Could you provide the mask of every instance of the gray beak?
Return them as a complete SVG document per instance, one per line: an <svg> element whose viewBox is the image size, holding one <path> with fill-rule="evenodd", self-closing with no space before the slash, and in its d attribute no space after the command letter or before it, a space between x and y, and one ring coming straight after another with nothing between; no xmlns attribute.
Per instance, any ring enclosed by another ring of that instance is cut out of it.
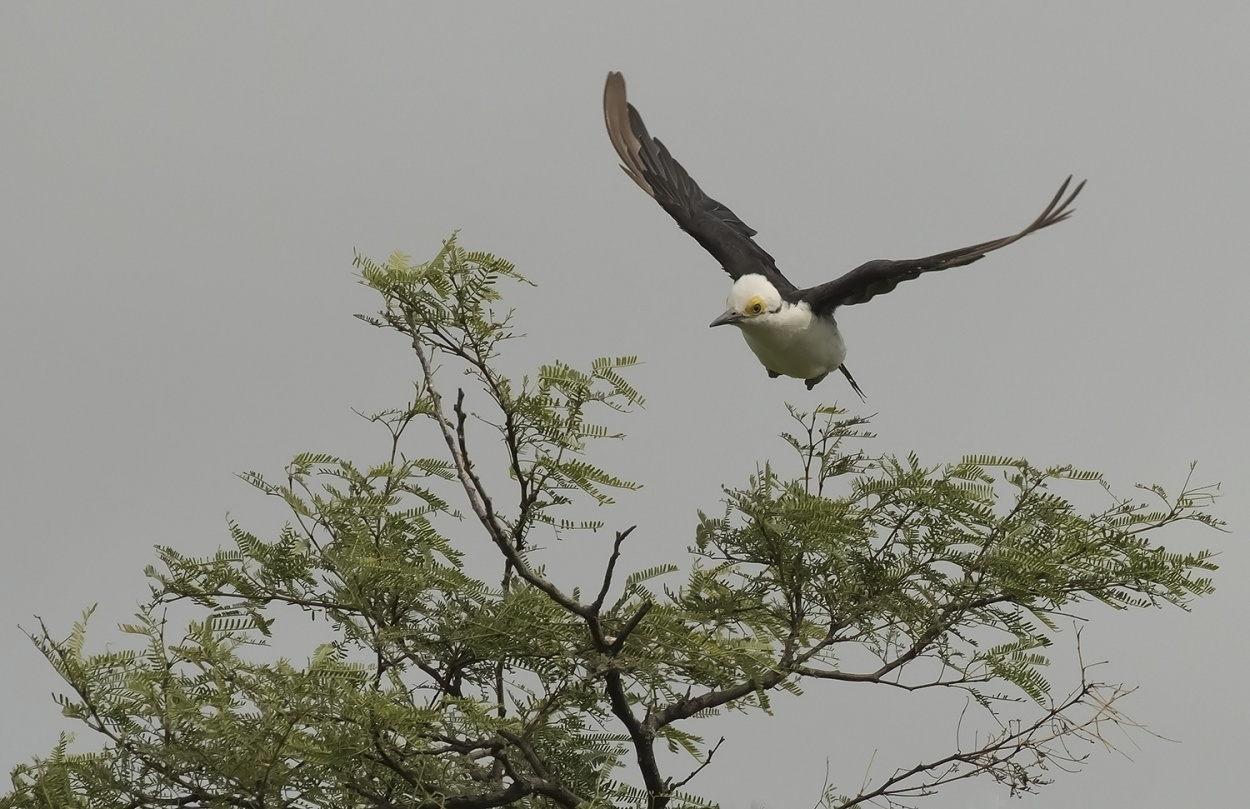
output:
<svg viewBox="0 0 1250 809"><path fill-rule="evenodd" d="M727 310L710 323L710 327L715 327L730 324L736 324L740 322L744 319L743 315L733 310Z"/></svg>

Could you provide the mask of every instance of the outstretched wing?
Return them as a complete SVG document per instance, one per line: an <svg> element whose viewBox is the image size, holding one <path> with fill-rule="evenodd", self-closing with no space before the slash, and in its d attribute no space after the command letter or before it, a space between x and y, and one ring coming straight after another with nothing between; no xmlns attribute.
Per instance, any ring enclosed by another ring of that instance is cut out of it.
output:
<svg viewBox="0 0 1250 809"><path fill-rule="evenodd" d="M765 275L780 291L792 291L797 288L777 270L773 257L756 244L751 237L757 233L724 205L706 195L662 143L650 136L637 110L627 102L625 80L620 72L609 72L604 93L604 113L608 134L627 174L648 194L688 233L719 261L726 272L735 280L744 275L754 273Z"/></svg>
<svg viewBox="0 0 1250 809"><path fill-rule="evenodd" d="M839 306L864 303L876 296L890 292L900 283L916 278L925 273L940 271L969 264L1034 232L1067 219L1073 211L1070 206L1085 184L1084 180L1065 196L1072 179L1070 175L1041 215L1025 229L1013 235L922 258L905 260L874 260L866 263L835 280L803 291L802 298L818 313L827 313Z"/></svg>

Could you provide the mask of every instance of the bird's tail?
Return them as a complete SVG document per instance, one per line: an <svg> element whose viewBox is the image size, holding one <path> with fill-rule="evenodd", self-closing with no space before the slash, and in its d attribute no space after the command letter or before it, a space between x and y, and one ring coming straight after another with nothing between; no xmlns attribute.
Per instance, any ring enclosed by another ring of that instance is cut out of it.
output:
<svg viewBox="0 0 1250 809"><path fill-rule="evenodd" d="M862 401L866 401L866 397L849 370L845 364L841 364L838 368L846 378L853 389L861 399Z"/></svg>

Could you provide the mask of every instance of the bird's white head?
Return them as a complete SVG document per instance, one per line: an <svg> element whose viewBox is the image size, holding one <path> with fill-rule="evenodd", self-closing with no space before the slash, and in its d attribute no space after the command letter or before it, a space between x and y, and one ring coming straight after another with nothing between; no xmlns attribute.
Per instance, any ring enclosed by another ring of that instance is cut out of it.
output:
<svg viewBox="0 0 1250 809"><path fill-rule="evenodd" d="M758 319L767 320L769 315L777 313L782 306L783 300L778 290L767 278L759 274L746 274L737 279L733 285L727 300L727 310L709 325L714 326L730 324L742 326Z"/></svg>

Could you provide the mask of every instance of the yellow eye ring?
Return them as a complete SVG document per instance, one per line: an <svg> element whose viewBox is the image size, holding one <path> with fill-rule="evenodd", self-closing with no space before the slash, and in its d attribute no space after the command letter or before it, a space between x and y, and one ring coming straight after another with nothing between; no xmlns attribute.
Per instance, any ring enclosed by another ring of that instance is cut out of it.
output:
<svg viewBox="0 0 1250 809"><path fill-rule="evenodd" d="M745 314L752 316L758 315L764 312L765 308L765 304L763 300L757 296L747 303L748 304L745 310Z"/></svg>

